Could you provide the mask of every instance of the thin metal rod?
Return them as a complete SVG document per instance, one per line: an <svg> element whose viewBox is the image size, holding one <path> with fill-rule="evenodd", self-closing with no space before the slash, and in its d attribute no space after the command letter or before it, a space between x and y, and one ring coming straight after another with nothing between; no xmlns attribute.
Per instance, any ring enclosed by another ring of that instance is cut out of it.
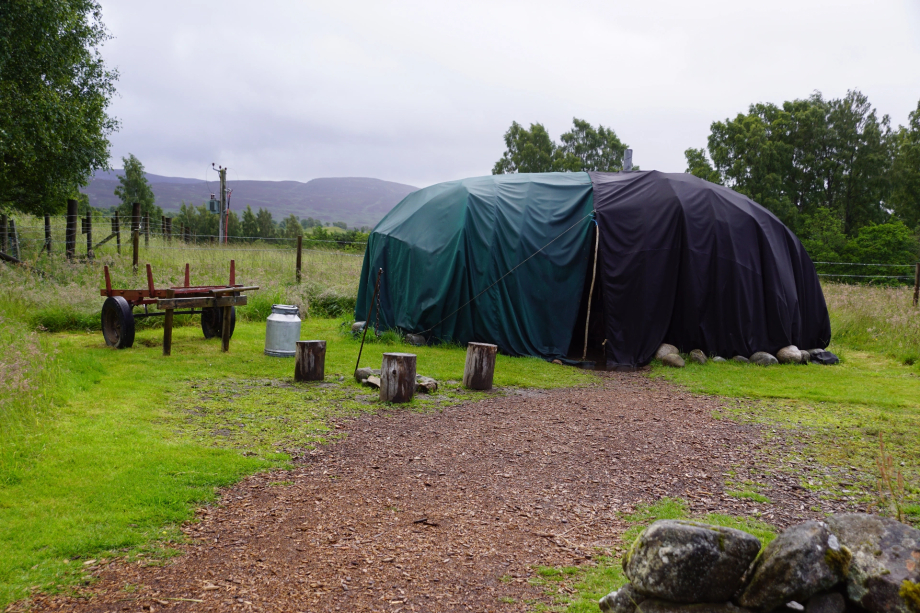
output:
<svg viewBox="0 0 920 613"><path fill-rule="evenodd" d="M358 370L365 340L370 317L374 306L379 289L380 284L380 280L383 270L381 267L378 271L374 292L365 322L364 329L362 336L362 340L354 372Z"/></svg>
<svg viewBox="0 0 920 613"><path fill-rule="evenodd" d="M139 318L143 318L165 316L166 311L159 312L137 313L133 315L135 319ZM200 311L182 311L174 310L173 313L175 315L186 315L184 314L193 315L200 314Z"/></svg>

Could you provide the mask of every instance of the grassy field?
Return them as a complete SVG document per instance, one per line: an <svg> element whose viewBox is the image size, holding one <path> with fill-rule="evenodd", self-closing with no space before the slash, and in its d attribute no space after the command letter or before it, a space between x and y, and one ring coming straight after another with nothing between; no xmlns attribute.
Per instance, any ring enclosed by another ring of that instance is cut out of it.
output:
<svg viewBox="0 0 920 613"><path fill-rule="evenodd" d="M834 336L830 349L841 358L841 364L831 367L792 365L766 368L734 363L697 365L691 363L681 371L657 366L652 374L687 387L692 391L740 400L723 414L733 419L780 426L779 434L805 443L805 453L827 466L855 466L862 477L862 498L868 502L878 501L876 482L881 437L905 480L904 502L909 521L920 523L920 396L920 310L911 305L912 292L905 288L830 285L825 287ZM840 484L820 482L805 487L841 489Z"/></svg>
<svg viewBox="0 0 920 613"><path fill-rule="evenodd" d="M261 286L261 290L253 294L248 305L238 310L238 318L251 321L264 321L274 303L293 304L314 315L330 317L349 315L353 310L363 256L332 250L305 250L302 259L302 283L295 283L295 249L289 244L240 243L224 247L204 247L176 242L170 244L156 237L148 248L140 247L139 272L134 274L131 254L126 247L119 256L107 243L92 262L69 261L59 256L38 255L28 261L32 271L20 267L0 266L0 312L30 324L34 329L54 331L100 330L100 288L104 286L104 265L109 267L114 288L144 288L147 284L145 266L150 263L155 286L182 285L186 262L190 267L190 280L193 285L227 284L229 279L229 261L236 260L236 282ZM158 319L138 320L138 325L153 326L162 325Z"/></svg>
<svg viewBox="0 0 920 613"><path fill-rule="evenodd" d="M156 284L180 283L186 261L192 265L192 283L224 283L230 257L237 261L237 280L263 287L242 310L229 354L221 354L218 342L205 342L195 323L176 329L172 358L160 356L158 322L144 323L133 349L119 352L106 349L98 331L102 264L111 266L115 286L142 287L146 279L133 273L127 248L119 256L108 243L91 264L35 254L28 263L41 274L0 264L0 428L0 606L27 595L30 589L66 589L87 580L82 565L87 559L129 554L155 561L169 555L171 543L182 537L177 528L198 506L214 498L216 489L255 471L284 466L304 450L335 437L334 419L368 411L388 410L349 378L358 344L343 333L344 320L315 317L348 315L352 310L362 258L330 250L305 253L303 284L294 283L294 251L288 247L257 245L205 248L151 240L151 248L141 250L141 263L152 263ZM918 513L920 454L915 443L920 425L920 318L907 289L826 285L825 291L832 317L835 350L844 361L837 367L795 366L768 368L731 364L692 365L680 371L654 367L652 376L663 377L697 392L738 399L718 417L760 422L806 442L806 452L827 465L856 465L867 478L869 498L880 432L905 476L908 511ZM305 321L303 336L328 339L327 380L323 386L291 385L292 363L262 356L264 321L272 303L295 303L315 316ZM596 599L623 581L614 556L588 568L535 570L560 607L576 612L594 610ZM418 398L407 410L429 410L475 396L459 388L464 352L455 347L418 348L420 372L448 383L437 396ZM499 357L497 386L557 387L592 384L591 374L534 360ZM678 499L639 509L625 520L639 527L658 517L685 517L686 506ZM365 348L364 364L375 364L388 345L376 342ZM739 526L740 519L714 516L705 520ZM768 539L770 526L744 524Z"/></svg>

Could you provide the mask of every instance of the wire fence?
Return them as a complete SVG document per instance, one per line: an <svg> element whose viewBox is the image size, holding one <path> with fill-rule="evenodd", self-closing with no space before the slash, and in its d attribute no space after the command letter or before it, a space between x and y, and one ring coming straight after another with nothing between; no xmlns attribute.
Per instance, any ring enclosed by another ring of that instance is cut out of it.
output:
<svg viewBox="0 0 920 613"><path fill-rule="evenodd" d="M862 283L870 283L916 285L919 263L905 264L851 262L830 262L816 261L814 263L819 277L844 282L852 281Z"/></svg>
<svg viewBox="0 0 920 613"><path fill-rule="evenodd" d="M308 234L300 237L227 236L222 239L212 234L193 233L186 225L171 225L178 218L155 220L143 217L136 226L140 228L136 259L144 258L142 253L169 252L175 255L182 252L221 253L226 258L232 253L252 259L259 254L264 254L263 263L303 257L312 253L319 253L351 259L363 258L367 242L312 237ZM43 218L27 217L20 226L10 219L0 225L0 251L17 259L25 261L64 253L67 248L67 215L56 215ZM72 257L80 259L92 259L134 250L131 217L107 216L95 213L90 217L78 216L72 240ZM896 264L884 263L814 261L819 278L845 283L900 285L918 285L919 263Z"/></svg>
<svg viewBox="0 0 920 613"><path fill-rule="evenodd" d="M295 236L220 236L193 232L189 227L165 218L158 220L142 217L136 220L130 217L94 215L75 216L76 223L68 227L68 216L27 217L18 225L12 217L0 216L0 257L27 262L61 255L82 261L119 255L132 255L135 261L157 252L223 252L223 257L228 258L238 253L251 259L257 254L265 254L267 260L276 257L301 259L312 253L320 253L352 259L363 258L366 241L342 240L305 235ZM138 231L137 246L134 245L134 229Z"/></svg>
<svg viewBox="0 0 920 613"><path fill-rule="evenodd" d="M69 296L85 311L90 311L102 277L101 266L107 265L116 286L129 288L143 286L144 268L149 264L156 283L170 285L181 283L186 264L190 266L193 285L227 284L230 259L235 261L238 279L267 289L259 294L304 305L309 301L314 305L351 300L358 285L366 243L307 237L230 236L222 244L215 235L191 232L181 225L141 224L136 234L129 219L94 215L89 221L79 216L68 232L66 216L49 217L47 225L42 218L23 218L21 225L7 217L5 227L0 216L0 258L21 261L45 279L43 286L66 287ZM326 304L325 312L334 311Z"/></svg>

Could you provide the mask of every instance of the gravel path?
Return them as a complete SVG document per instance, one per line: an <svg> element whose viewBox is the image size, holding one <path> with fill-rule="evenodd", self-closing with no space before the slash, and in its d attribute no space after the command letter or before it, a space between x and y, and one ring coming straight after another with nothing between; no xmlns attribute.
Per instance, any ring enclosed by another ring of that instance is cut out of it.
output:
<svg viewBox="0 0 920 613"><path fill-rule="evenodd" d="M798 520L839 509L817 499L786 474L765 477L759 428L712 417L721 400L693 395L644 374L603 373L594 388L518 392L425 414L393 410L338 424L348 432L346 440L314 451L292 471L252 476L223 493L220 505L200 510L200 521L184 527L192 541L181 556L162 568L116 561L93 569L100 579L80 597L39 597L30 604L36 610L115 611L227 611L525 611L525 601L544 598L539 588L527 583L535 565L585 564L599 550L620 548L619 534L626 528L619 514L665 495L686 498L695 513L716 511L740 515L761 511L767 521L781 527ZM723 475L734 467L740 479L753 472L773 502L764 505L723 495ZM140 586L134 591L124 591L125 584Z"/></svg>

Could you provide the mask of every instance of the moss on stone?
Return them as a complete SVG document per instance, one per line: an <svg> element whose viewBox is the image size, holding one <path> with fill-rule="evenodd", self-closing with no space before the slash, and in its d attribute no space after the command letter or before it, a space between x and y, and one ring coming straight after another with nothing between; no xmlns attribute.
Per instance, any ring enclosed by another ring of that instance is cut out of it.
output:
<svg viewBox="0 0 920 613"><path fill-rule="evenodd" d="M916 583L912 581L905 579L902 583L899 594L905 601L910 611L914 613L920 613L920 583Z"/></svg>
<svg viewBox="0 0 920 613"><path fill-rule="evenodd" d="M833 549L829 546L825 552L825 562L830 568L845 578L849 573L849 568L852 558L852 553L846 546L842 546L838 549Z"/></svg>
<svg viewBox="0 0 920 613"><path fill-rule="evenodd" d="M622 562L623 568L625 572L634 552L638 546L642 533L639 534L633 542L624 556Z"/></svg>

